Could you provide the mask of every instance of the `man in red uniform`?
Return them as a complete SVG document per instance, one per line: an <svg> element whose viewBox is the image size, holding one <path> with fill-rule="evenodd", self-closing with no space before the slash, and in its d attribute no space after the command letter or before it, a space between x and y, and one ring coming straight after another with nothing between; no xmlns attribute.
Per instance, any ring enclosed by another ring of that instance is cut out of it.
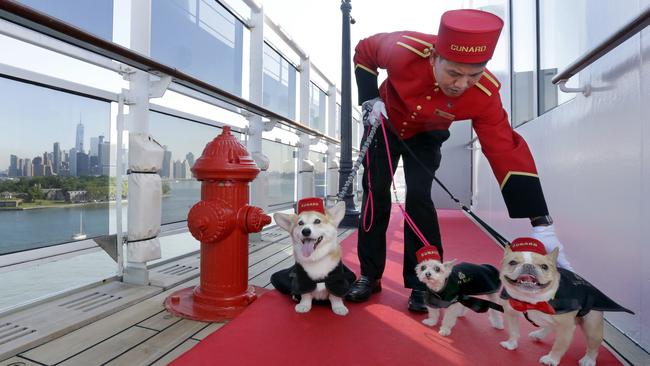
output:
<svg viewBox="0 0 650 366"><path fill-rule="evenodd" d="M438 36L412 32L380 33L360 41L355 50L355 74L367 132L370 125L379 123L380 114L387 117L386 129L394 168L402 157L406 182L406 211L429 242L443 254L436 212L431 197L432 174L439 166L441 157L440 146L449 136L449 126L456 120L470 120L498 182L511 218L530 218L534 236L547 245L549 252L555 247L560 247L559 265L570 269L561 244L555 234L533 158L524 139L512 129L499 96L500 83L485 67L494 52L503 24L498 16L478 10L464 9L448 11L442 15ZM365 231L361 222L358 237L358 251L361 267L361 275L345 298L352 301L365 301L375 292L380 291L386 256L386 231L391 210L390 182L394 172L390 172L384 140L380 129L369 149L370 167L364 162L364 206L368 201L368 195L372 193L374 204L374 221L369 231ZM427 311L424 302L427 288L415 276L416 252L423 244L406 224L404 238L403 278L405 286L412 289L408 307L414 311ZM388 78L377 88L377 72L379 68L387 70ZM419 162L429 165L425 170Z"/></svg>

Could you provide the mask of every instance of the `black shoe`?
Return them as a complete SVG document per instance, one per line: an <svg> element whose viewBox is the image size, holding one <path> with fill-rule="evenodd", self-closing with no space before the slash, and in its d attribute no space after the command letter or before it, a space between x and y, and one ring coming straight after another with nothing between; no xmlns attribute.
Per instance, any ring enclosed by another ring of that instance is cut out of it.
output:
<svg viewBox="0 0 650 366"><path fill-rule="evenodd" d="M369 299L370 295L381 291L381 281L378 279L374 280L366 276L360 276L352 285L349 291L346 295L345 298L350 301L357 302L363 302Z"/></svg>
<svg viewBox="0 0 650 366"><path fill-rule="evenodd" d="M425 304L426 295L426 291L413 289L409 298L408 305L408 310L416 312L428 312Z"/></svg>

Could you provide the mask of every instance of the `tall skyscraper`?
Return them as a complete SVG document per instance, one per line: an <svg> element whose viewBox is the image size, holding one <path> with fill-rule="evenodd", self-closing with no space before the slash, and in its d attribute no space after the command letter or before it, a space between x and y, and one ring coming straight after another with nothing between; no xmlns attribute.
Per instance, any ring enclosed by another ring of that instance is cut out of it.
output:
<svg viewBox="0 0 650 366"><path fill-rule="evenodd" d="M14 177L18 176L18 157L15 155L10 155L10 164L8 172L8 176L10 177Z"/></svg>
<svg viewBox="0 0 650 366"><path fill-rule="evenodd" d="M83 144L84 138L84 126L81 122L77 125L76 132L76 139L75 146L76 152L84 152L84 148Z"/></svg>
<svg viewBox="0 0 650 366"><path fill-rule="evenodd" d="M101 141L99 145L99 149L98 155L99 163L101 168L100 175L110 175L110 141ZM100 136L100 140L104 137Z"/></svg>
<svg viewBox="0 0 650 366"><path fill-rule="evenodd" d="M90 175L90 163L88 154L86 154L82 152L77 152L76 157L77 155L77 176L86 176Z"/></svg>
<svg viewBox="0 0 650 366"><path fill-rule="evenodd" d="M186 154L186 159L188 163L190 168L193 167L193 166L195 162L195 158L192 152L188 152L190 153Z"/></svg>
<svg viewBox="0 0 650 366"><path fill-rule="evenodd" d="M172 178L173 176L172 163L173 165L172 159L171 161L172 156L171 151L167 151L167 146L163 146L164 150L164 155L162 168L160 172L160 176L163 178Z"/></svg>
<svg viewBox="0 0 650 366"><path fill-rule="evenodd" d="M33 175L33 167L31 159L25 158L27 159L23 159L23 166L22 171L23 169L21 176L30 177L34 176Z"/></svg>
<svg viewBox="0 0 650 366"><path fill-rule="evenodd" d="M91 137L90 140L90 145L89 156L98 156L99 151L98 150L99 141L99 137Z"/></svg>
<svg viewBox="0 0 650 366"><path fill-rule="evenodd" d="M61 153L60 146L59 142L55 142L53 146L53 170L55 174L59 174L59 169L61 165Z"/></svg>
<svg viewBox="0 0 650 366"><path fill-rule="evenodd" d="M69 157L68 155L69 163L70 176L75 177L77 176L77 152L76 148L71 148L69 151Z"/></svg>
<svg viewBox="0 0 650 366"><path fill-rule="evenodd" d="M33 159L32 163L33 167L33 176L37 177L40 176L44 176L43 161L42 157L38 156Z"/></svg>

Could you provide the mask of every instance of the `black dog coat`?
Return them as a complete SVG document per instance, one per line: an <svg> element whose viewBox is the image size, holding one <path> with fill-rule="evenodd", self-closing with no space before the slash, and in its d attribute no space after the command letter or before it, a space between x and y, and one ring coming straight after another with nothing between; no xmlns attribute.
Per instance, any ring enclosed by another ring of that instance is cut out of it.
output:
<svg viewBox="0 0 650 366"><path fill-rule="evenodd" d="M501 285L498 271L494 266L487 264L478 265L470 263L463 262L454 266L443 289L437 293L428 288L426 300L427 305L434 308L446 308L455 303L459 302L465 306L477 312L484 312L491 308L502 312L502 307L489 301L469 296L472 295L480 295L494 293L498 291Z"/></svg>
<svg viewBox="0 0 650 366"><path fill-rule="evenodd" d="M337 266L324 278L316 281L312 280L301 265L297 263L286 269L278 271L271 276L271 283L277 290L284 294L291 295L295 299L299 299L302 294L311 292L316 289L317 283L323 282L327 290L335 296L342 297L348 292L352 284L356 279L356 275L340 261Z"/></svg>
<svg viewBox="0 0 650 366"><path fill-rule="evenodd" d="M581 317L587 314L591 310L634 313L630 310L618 304L600 291L587 281L572 271L562 268L558 268L560 275L560 282L558 290L552 299L548 301L555 311L556 314L578 311L577 317ZM501 294L502 298L506 299L510 298L505 290Z"/></svg>

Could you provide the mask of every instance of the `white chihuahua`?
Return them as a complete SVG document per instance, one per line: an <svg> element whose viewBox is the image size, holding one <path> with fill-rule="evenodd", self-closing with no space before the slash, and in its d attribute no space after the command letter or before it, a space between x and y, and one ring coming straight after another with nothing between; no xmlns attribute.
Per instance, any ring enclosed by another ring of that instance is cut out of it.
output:
<svg viewBox="0 0 650 366"><path fill-rule="evenodd" d="M458 317L463 316L466 312L468 307L477 312L488 311L490 323L495 329L503 329L503 322L501 314L497 309L501 309L497 293L500 287L499 273L495 267L487 264L479 265L468 263L454 264L456 259L442 263L436 247L425 246L416 253L419 263L415 269L418 279L428 287L426 303L428 312L428 318L421 321L426 325L433 327L438 323L440 308L446 308L439 332L443 336L450 335ZM487 294L490 301L473 297L469 295L482 295Z"/></svg>

